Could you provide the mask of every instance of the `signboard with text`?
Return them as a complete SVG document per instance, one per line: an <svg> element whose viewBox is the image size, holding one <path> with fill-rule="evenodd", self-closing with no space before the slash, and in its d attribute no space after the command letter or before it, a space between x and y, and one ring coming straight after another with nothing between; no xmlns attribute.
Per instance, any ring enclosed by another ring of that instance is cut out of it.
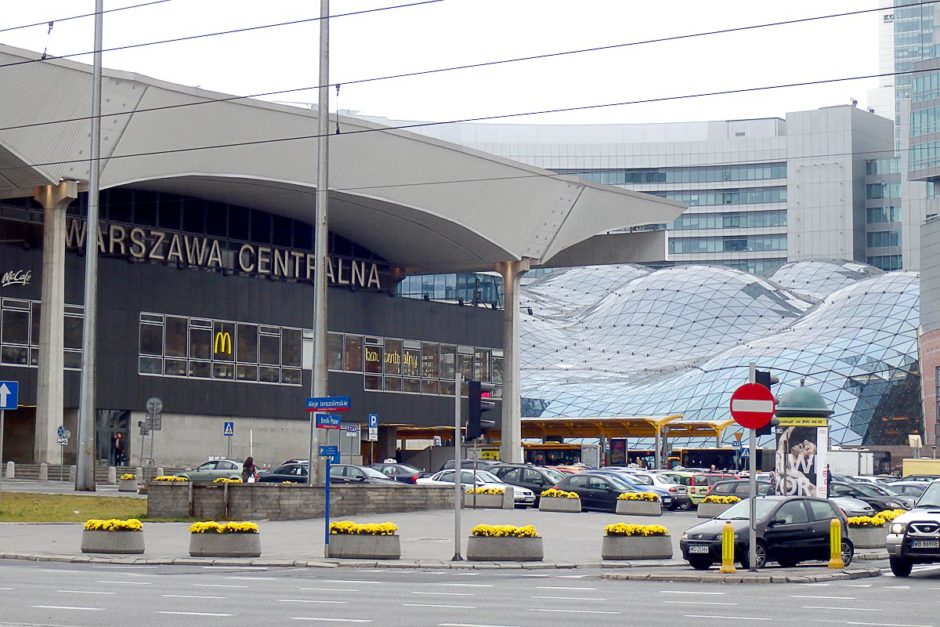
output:
<svg viewBox="0 0 940 627"><path fill-rule="evenodd" d="M351 399L347 396L335 396L331 397L315 397L307 398L305 403L306 411L324 411L328 412L343 411L349 411L351 408Z"/></svg>
<svg viewBox="0 0 940 627"><path fill-rule="evenodd" d="M340 416L329 414L316 414L316 427L323 429L341 429L341 420Z"/></svg>

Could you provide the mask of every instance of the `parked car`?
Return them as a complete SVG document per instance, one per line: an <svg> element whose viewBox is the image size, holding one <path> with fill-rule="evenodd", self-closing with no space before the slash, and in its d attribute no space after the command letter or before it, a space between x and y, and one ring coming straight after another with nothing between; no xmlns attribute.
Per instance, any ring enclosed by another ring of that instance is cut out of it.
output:
<svg viewBox="0 0 940 627"><path fill-rule="evenodd" d="M477 469L486 470L490 467L499 463L498 461L492 460L479 459L475 460L463 459L461 462L461 468L474 468L474 464ZM439 470L449 470L454 469L454 459L449 459L443 463Z"/></svg>
<svg viewBox="0 0 940 627"><path fill-rule="evenodd" d="M677 507L675 498L669 488L651 483L645 483L643 478L637 476L636 473L627 471L624 467L617 467L617 470L605 469L592 470L587 472L602 474L608 474L613 476L633 487L639 491L643 491L655 493L659 496L663 509L674 509Z"/></svg>
<svg viewBox="0 0 940 627"><path fill-rule="evenodd" d="M242 463L232 460L221 459L206 461L195 468L177 473L177 476L185 477L192 482L211 482L218 478L237 479L242 479Z"/></svg>
<svg viewBox="0 0 940 627"><path fill-rule="evenodd" d="M897 493L917 499L921 496L930 484L928 482L918 481L895 481L886 485Z"/></svg>
<svg viewBox="0 0 940 627"><path fill-rule="evenodd" d="M899 577L906 577L910 575L914 564L940 562L940 482L931 482L912 510L897 517L890 523L886 543L892 574Z"/></svg>
<svg viewBox="0 0 940 627"><path fill-rule="evenodd" d="M601 473L588 471L570 475L556 485L556 489L574 492L578 494L581 500L581 506L583 510L594 510L614 512L619 495L624 493L641 492L639 488L633 486L618 478L615 473Z"/></svg>
<svg viewBox="0 0 940 627"><path fill-rule="evenodd" d="M757 539L755 567L762 568L768 561L777 561L781 566L791 567L802 561L813 560L828 560L830 556L830 521L837 518L842 521L841 555L847 567L854 557L854 546L849 539L844 517L828 500L810 497L764 496L755 500ZM734 556L745 568L749 568L748 551L750 498L737 503L715 518L688 529L680 538L680 547L683 557L696 569L708 569L712 564L721 562L721 540L724 523L731 522L735 532Z"/></svg>
<svg viewBox="0 0 940 627"><path fill-rule="evenodd" d="M724 473L695 473L690 479L688 490L690 501L696 507L704 498L710 485L724 480L739 479L739 475Z"/></svg>
<svg viewBox="0 0 940 627"><path fill-rule="evenodd" d="M330 468L330 484L370 484L386 486L404 486L379 471L372 468L348 464L333 464Z"/></svg>
<svg viewBox="0 0 940 627"><path fill-rule="evenodd" d="M405 464L394 462L373 463L370 467L381 472L389 478L404 483L411 484L415 484L418 478L424 474L421 470Z"/></svg>
<svg viewBox="0 0 940 627"><path fill-rule="evenodd" d="M866 516L874 516L877 512L873 507L864 501L851 497L846 496L838 497L829 496L829 500L835 504L847 517Z"/></svg>
<svg viewBox="0 0 940 627"><path fill-rule="evenodd" d="M469 486L473 486L485 488L500 488L506 490L513 490L515 507L526 507L534 505L536 499L535 494L532 490L519 486L515 486L502 482L495 475L484 470L479 470L475 472L471 469L461 469L461 483ZM456 472L452 469L440 471L429 477L418 478L418 485L454 484Z"/></svg>
<svg viewBox="0 0 940 627"><path fill-rule="evenodd" d="M910 497L890 493L881 486L866 482L862 483L847 483L832 481L828 491L831 496L850 496L866 502L878 511L894 509L911 509L916 501Z"/></svg>
<svg viewBox="0 0 940 627"><path fill-rule="evenodd" d="M706 491L706 496L714 495L717 496L736 496L742 499L750 497L750 479L734 479L732 480L720 481L710 485ZM774 493L771 483L767 481L757 480L756 485L758 496L765 496Z"/></svg>
<svg viewBox="0 0 940 627"><path fill-rule="evenodd" d="M535 505L539 502L541 492L554 486L564 479L566 475L554 469L524 464L516 464L502 463L491 466L488 470L501 481L510 485L519 486L532 490L535 495Z"/></svg>
<svg viewBox="0 0 940 627"><path fill-rule="evenodd" d="M643 485L650 486L666 491L671 498L670 510L675 510L681 508L685 509L691 504L687 486L680 484L671 477L663 473L648 471L637 470L628 468L626 471L632 482L642 487ZM606 467L613 470L616 467Z"/></svg>
<svg viewBox="0 0 940 627"><path fill-rule="evenodd" d="M308 484L309 466L307 463L290 463L283 464L267 472L261 474L257 482L276 483L290 482Z"/></svg>

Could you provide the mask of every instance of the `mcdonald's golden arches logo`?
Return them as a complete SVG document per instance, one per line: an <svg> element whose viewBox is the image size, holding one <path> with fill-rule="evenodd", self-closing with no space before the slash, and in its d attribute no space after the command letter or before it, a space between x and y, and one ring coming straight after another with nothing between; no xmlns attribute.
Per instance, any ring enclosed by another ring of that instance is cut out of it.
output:
<svg viewBox="0 0 940 627"><path fill-rule="evenodd" d="M232 340L230 332L220 331L215 333L214 342L214 352L217 354L221 354L232 355Z"/></svg>

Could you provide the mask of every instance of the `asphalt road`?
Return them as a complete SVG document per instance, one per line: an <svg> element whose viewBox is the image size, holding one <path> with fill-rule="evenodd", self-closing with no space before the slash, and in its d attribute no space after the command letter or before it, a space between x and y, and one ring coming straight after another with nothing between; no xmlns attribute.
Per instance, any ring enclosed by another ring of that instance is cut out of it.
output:
<svg viewBox="0 0 940 627"><path fill-rule="evenodd" d="M727 626L731 624L768 623L795 625L845 624L875 627L940 626L936 603L940 595L940 567L922 567L906 580L887 575L879 578L818 584L693 584L616 581L600 579L601 571L443 571L387 569L283 569L175 566L159 567L36 563L0 561L0 625L130 625L252 625L318 624L459 627L609 625Z"/></svg>

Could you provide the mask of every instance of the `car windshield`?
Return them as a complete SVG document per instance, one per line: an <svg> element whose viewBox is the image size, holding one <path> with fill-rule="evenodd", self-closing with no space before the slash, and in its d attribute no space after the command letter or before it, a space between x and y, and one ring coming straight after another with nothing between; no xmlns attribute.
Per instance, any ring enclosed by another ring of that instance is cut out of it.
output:
<svg viewBox="0 0 940 627"><path fill-rule="evenodd" d="M717 519L724 520L745 520L749 519L750 511L750 499L745 499L733 505L717 517ZM778 502L759 498L756 501L756 518L759 520L765 517L775 506Z"/></svg>
<svg viewBox="0 0 940 627"><path fill-rule="evenodd" d="M543 468L544 471L548 478L556 483L563 481L566 475L554 469L547 468Z"/></svg>
<svg viewBox="0 0 940 627"><path fill-rule="evenodd" d="M921 508L927 508L940 507L940 482L932 482L927 488L917 503L916 507Z"/></svg>
<svg viewBox="0 0 940 627"><path fill-rule="evenodd" d="M360 467L367 477L385 480L388 480L388 477L383 473L373 468L367 467Z"/></svg>
<svg viewBox="0 0 940 627"><path fill-rule="evenodd" d="M885 494L879 490L876 486L872 485L860 484L855 484L854 486L858 491L865 495L870 496L882 496Z"/></svg>
<svg viewBox="0 0 940 627"><path fill-rule="evenodd" d="M686 475L663 475L672 479L676 482L681 485L689 486L691 483L691 478Z"/></svg>
<svg viewBox="0 0 940 627"><path fill-rule="evenodd" d="M619 489L634 492L638 491L637 487L631 484L619 476L613 475L603 475L607 478Z"/></svg>
<svg viewBox="0 0 940 627"><path fill-rule="evenodd" d="M398 474L420 473L419 469L403 464L399 464L392 466L398 469L397 470Z"/></svg>

